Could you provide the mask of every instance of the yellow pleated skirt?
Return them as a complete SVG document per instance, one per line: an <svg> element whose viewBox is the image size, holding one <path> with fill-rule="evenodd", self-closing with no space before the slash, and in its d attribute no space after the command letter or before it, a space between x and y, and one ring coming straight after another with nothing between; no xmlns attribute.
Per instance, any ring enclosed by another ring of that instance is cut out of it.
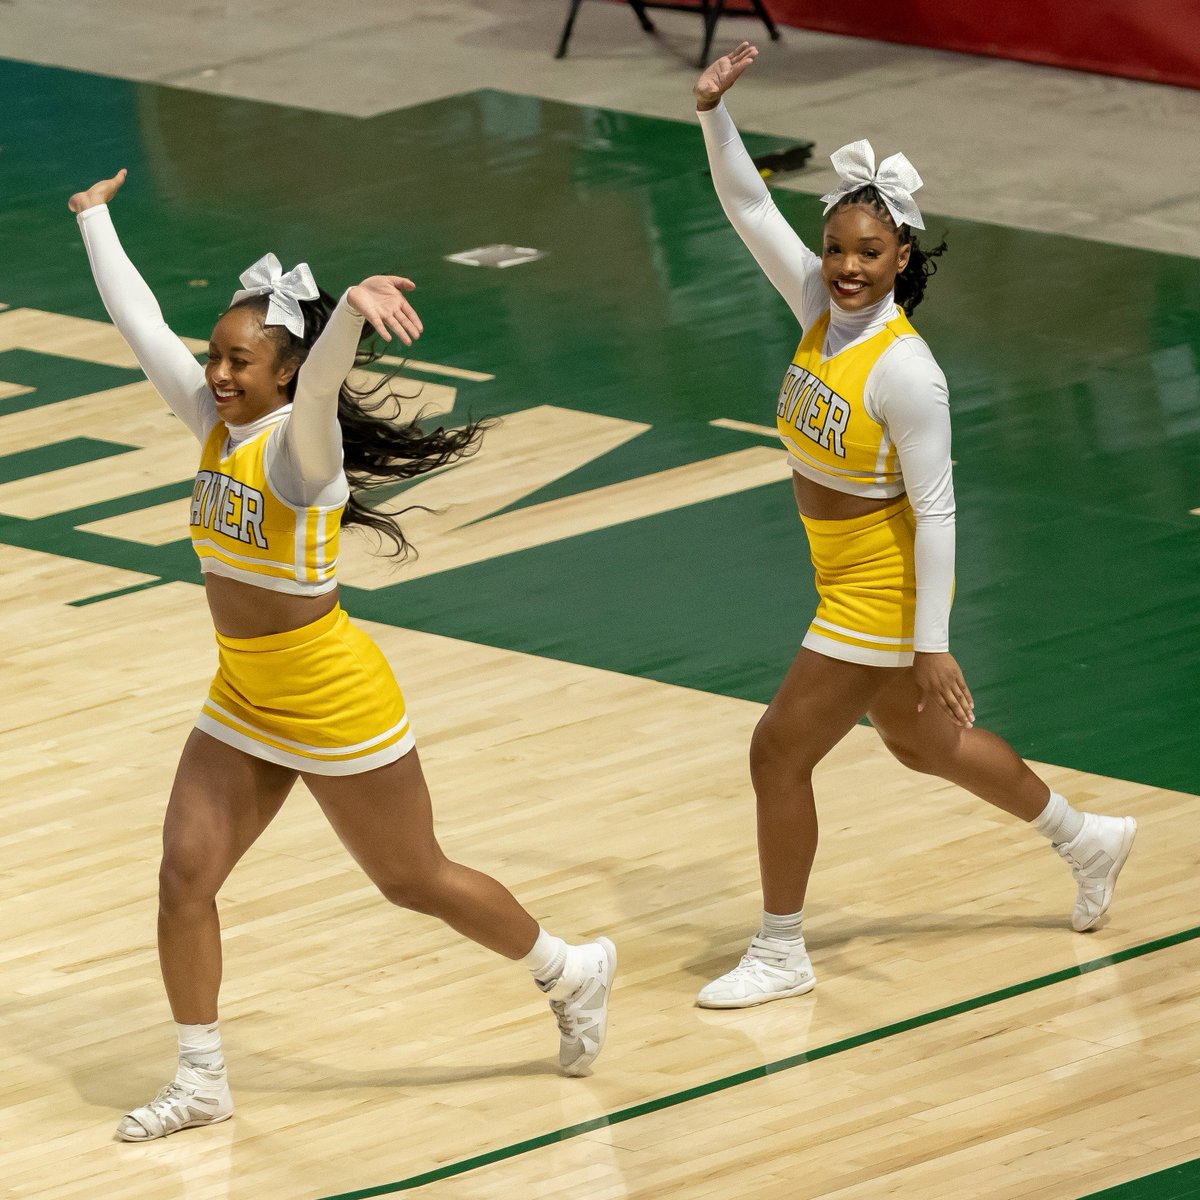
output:
<svg viewBox="0 0 1200 1200"><path fill-rule="evenodd" d="M830 657L867 665L902 667L912 664L916 589L914 557L915 519L907 496L875 512L846 520L817 520L802 516L808 537L819 605L803 641L805 647Z"/></svg>
<svg viewBox="0 0 1200 1200"><path fill-rule="evenodd" d="M215 738L254 756L301 771L321 775L351 775L383 766L406 754L415 745L403 695L384 656L368 635L353 625L345 611L338 606L320 619L298 629L257 638L239 639L217 634L219 667L195 726Z"/></svg>

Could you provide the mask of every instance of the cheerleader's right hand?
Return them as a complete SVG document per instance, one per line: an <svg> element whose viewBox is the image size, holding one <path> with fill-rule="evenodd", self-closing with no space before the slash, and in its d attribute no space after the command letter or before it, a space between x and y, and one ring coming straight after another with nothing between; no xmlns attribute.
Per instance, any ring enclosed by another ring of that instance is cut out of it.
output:
<svg viewBox="0 0 1200 1200"><path fill-rule="evenodd" d="M955 659L947 652L922 653L915 652L913 666L913 679L919 694L917 709L921 713L928 704L937 704L959 728L970 729L975 723L973 699Z"/></svg>
<svg viewBox="0 0 1200 1200"><path fill-rule="evenodd" d="M78 214L89 208L108 203L124 183L127 175L127 170L122 167L113 178L99 181L86 190L75 194L68 200L68 207L74 213Z"/></svg>
<svg viewBox="0 0 1200 1200"><path fill-rule="evenodd" d="M758 55L757 47L743 40L730 54L718 59L706 68L697 81L693 88L698 111L707 111L716 107L724 94Z"/></svg>

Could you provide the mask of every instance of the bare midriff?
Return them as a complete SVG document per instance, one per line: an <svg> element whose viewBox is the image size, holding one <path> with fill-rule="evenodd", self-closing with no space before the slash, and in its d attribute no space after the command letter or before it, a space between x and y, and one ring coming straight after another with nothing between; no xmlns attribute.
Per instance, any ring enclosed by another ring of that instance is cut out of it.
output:
<svg viewBox="0 0 1200 1200"><path fill-rule="evenodd" d="M815 520L846 520L868 515L894 504L900 497L878 499L857 496L826 487L793 470L792 477L794 495L798 510L802 515Z"/></svg>
<svg viewBox="0 0 1200 1200"><path fill-rule="evenodd" d="M293 630L314 622L336 607L339 593L337 589L315 596L305 596L282 593L210 573L205 575L206 596L215 628L223 636L240 639L261 637Z"/></svg>

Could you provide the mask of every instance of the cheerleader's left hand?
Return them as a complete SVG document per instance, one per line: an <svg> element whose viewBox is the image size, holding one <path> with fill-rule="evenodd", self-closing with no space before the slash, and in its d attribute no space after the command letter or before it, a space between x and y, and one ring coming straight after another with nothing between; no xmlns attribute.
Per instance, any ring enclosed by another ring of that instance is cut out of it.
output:
<svg viewBox="0 0 1200 1200"><path fill-rule="evenodd" d="M350 289L347 298L351 307L368 321L385 342L390 342L394 332L405 345L411 345L421 335L423 324L404 294L416 288L415 282L403 277L377 275L368 278Z"/></svg>
<svg viewBox="0 0 1200 1200"><path fill-rule="evenodd" d="M938 704L957 725L963 728L971 728L974 723L974 710L973 699L955 659L947 652L930 653L915 652L912 676L919 692L918 713L932 702Z"/></svg>

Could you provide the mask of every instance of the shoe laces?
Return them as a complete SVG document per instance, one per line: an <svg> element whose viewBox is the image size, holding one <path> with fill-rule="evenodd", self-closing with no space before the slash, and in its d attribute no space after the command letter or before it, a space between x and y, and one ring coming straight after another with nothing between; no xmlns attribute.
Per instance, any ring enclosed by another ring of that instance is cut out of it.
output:
<svg viewBox="0 0 1200 1200"><path fill-rule="evenodd" d="M176 1080L172 1080L161 1089L153 1100L145 1107L151 1107L161 1104L167 1104L186 1103L189 1097L188 1090Z"/></svg>
<svg viewBox="0 0 1200 1200"><path fill-rule="evenodd" d="M769 976L775 973L789 970L785 955L772 953L774 960L769 962L746 952L741 958L737 965L722 978L730 983L746 980L757 981L762 979L765 973Z"/></svg>
<svg viewBox="0 0 1200 1200"><path fill-rule="evenodd" d="M550 1007L554 1013L559 1030L562 1035L568 1037L574 1036L577 1031L577 1024L574 1014L568 1011L567 1001L550 1001Z"/></svg>
<svg viewBox="0 0 1200 1200"><path fill-rule="evenodd" d="M589 987L589 981L585 980L576 990L566 997L550 1001L549 1005L555 1016L560 1032L568 1038L580 1036L597 1022L596 1012L585 1006L588 1001L596 997L595 987Z"/></svg>
<svg viewBox="0 0 1200 1200"><path fill-rule="evenodd" d="M188 1090L175 1079L162 1088L149 1103L128 1113L124 1119L140 1126L150 1138L160 1137L174 1131L182 1117L187 1113L189 1096Z"/></svg>

